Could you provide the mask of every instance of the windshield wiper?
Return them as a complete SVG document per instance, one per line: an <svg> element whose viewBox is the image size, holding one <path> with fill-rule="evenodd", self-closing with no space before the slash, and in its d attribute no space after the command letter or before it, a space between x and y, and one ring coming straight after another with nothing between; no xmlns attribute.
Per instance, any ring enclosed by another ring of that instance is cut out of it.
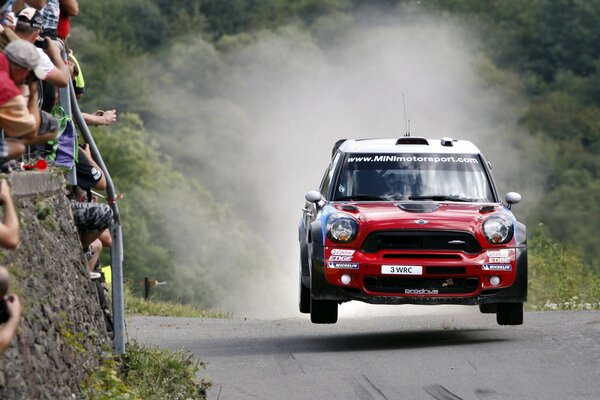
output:
<svg viewBox="0 0 600 400"><path fill-rule="evenodd" d="M409 200L424 200L445 201L468 202L473 202L476 200L457 196L439 195L424 195L422 196L409 196Z"/></svg>
<svg viewBox="0 0 600 400"><path fill-rule="evenodd" d="M363 200L369 201L369 200L373 201L382 200L387 200L386 198L379 196L374 195L356 194L357 195L346 196L334 199L334 201L339 201L354 200L358 201Z"/></svg>

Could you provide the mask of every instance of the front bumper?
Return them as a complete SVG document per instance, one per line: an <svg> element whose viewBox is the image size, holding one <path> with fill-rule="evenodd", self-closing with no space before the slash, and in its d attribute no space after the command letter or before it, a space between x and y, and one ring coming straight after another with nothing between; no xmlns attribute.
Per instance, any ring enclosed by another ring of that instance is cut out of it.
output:
<svg viewBox="0 0 600 400"><path fill-rule="evenodd" d="M395 252L364 253L359 250L325 247L321 257L313 257L311 261L311 294L313 298L321 300L334 300L340 302L355 300L376 304L456 304L471 305L510 302L524 302L527 298L527 247L514 247L487 249L476 255L453 252L421 252L417 253Z"/></svg>

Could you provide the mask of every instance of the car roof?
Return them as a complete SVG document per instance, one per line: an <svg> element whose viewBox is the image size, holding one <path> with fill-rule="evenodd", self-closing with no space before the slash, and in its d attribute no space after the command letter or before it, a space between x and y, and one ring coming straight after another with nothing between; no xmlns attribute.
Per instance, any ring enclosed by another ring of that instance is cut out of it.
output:
<svg viewBox="0 0 600 400"><path fill-rule="evenodd" d="M339 147L340 151L346 153L388 153L392 154L403 153L424 153L447 154L481 154L480 150L472 143L466 140L455 140L451 138L431 139L420 137L403 137L399 138L379 139L349 139L343 142Z"/></svg>

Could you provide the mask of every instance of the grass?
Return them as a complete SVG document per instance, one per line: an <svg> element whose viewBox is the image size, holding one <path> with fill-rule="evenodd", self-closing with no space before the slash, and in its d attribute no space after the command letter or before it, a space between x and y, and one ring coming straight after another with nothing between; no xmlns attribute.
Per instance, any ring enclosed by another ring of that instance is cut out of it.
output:
<svg viewBox="0 0 600 400"><path fill-rule="evenodd" d="M176 352L155 347L144 347L135 342L131 342L126 347L126 352L121 358L109 353L105 354L101 365L82 383L82 392L87 400L171 400L206 399L206 392L211 386L210 382L203 379L198 381L196 377L200 369L205 366L201 363L193 360L191 355L181 352Z"/></svg>
<svg viewBox="0 0 600 400"><path fill-rule="evenodd" d="M529 272L529 293L527 306L528 310L600 310L600 273L595 269L587 265L579 252L565 245L556 243L549 238L543 225L536 230L530 243Z"/></svg>
<svg viewBox="0 0 600 400"><path fill-rule="evenodd" d="M170 400L206 399L206 392L212 384L204 379L197 380L197 375L204 366L202 362L194 360L191 354L163 349L153 346L143 346L134 341L126 345L125 353L121 358L108 352L103 355L101 363L82 384L82 391L86 399L95 400ZM149 299L145 300L135 295L130 285L125 285L124 298L126 315L214 318L229 318L229 314L205 310L192 305L184 305L172 302Z"/></svg>
<svg viewBox="0 0 600 400"><path fill-rule="evenodd" d="M152 316L186 317L207 318L230 318L230 314L217 311L207 311L193 305L186 305L168 301L153 300L152 298L146 300L135 295L129 285L125 285L124 294L125 314L129 316L133 315Z"/></svg>

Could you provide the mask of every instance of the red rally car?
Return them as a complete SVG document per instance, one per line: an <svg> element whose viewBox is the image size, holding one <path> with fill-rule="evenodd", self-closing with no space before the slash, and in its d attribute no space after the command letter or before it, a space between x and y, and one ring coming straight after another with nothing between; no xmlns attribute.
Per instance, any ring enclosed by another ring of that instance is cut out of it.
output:
<svg viewBox="0 0 600 400"><path fill-rule="evenodd" d="M527 259L526 226L516 220L509 208L522 199L518 193L510 192L505 197L505 204L499 200L490 166L476 146L467 141L447 138L436 140L417 137L404 137L395 139L340 140L334 147L331 162L324 175L319 190L308 192L299 227L300 255L300 312L310 314L312 323L337 323L338 304L353 300L377 304L451 304L478 305L482 313L495 313L499 325L518 325L523 323L523 303L527 298Z"/></svg>

